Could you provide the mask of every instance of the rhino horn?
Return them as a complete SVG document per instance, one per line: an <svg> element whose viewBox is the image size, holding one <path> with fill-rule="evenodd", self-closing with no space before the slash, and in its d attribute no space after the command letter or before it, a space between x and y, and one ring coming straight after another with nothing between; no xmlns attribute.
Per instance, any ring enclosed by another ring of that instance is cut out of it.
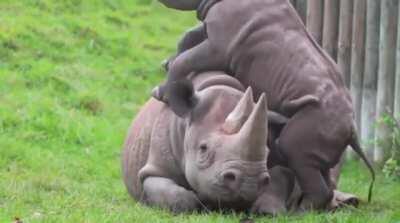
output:
<svg viewBox="0 0 400 223"><path fill-rule="evenodd" d="M238 132L241 128L250 115L252 110L254 106L253 99L253 95L252 88L250 87L249 86L238 103L231 113L227 116L223 125L223 129L225 133L230 134L234 134Z"/></svg>
<svg viewBox="0 0 400 223"><path fill-rule="evenodd" d="M265 159L266 155L266 147L268 130L267 109L267 103L265 93L263 93L254 108L249 117L240 130L238 134L240 143L244 143L245 146L241 146L242 150L240 153L244 160L253 161L261 160Z"/></svg>

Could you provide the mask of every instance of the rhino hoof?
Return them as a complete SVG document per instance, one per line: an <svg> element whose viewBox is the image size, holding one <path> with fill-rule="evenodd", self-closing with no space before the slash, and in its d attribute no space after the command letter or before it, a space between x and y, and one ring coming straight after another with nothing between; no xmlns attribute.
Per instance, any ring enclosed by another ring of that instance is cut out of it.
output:
<svg viewBox="0 0 400 223"><path fill-rule="evenodd" d="M161 100L160 89L159 91L159 86L157 86L153 88L151 92L151 96L156 99L159 100Z"/></svg>
<svg viewBox="0 0 400 223"><path fill-rule="evenodd" d="M359 199L355 197L351 197L353 198L350 198L344 201L345 204L349 206L358 207L359 203Z"/></svg>
<svg viewBox="0 0 400 223"><path fill-rule="evenodd" d="M257 215L261 215L266 216L275 217L282 214L286 212L286 208L282 207L278 208L267 207L265 206L261 206L254 210L252 210L252 214L253 213Z"/></svg>
<svg viewBox="0 0 400 223"><path fill-rule="evenodd" d="M334 191L334 196L330 204L330 208L331 210L335 210L348 206L354 207L358 207L360 200L354 195L346 193L339 191Z"/></svg>
<svg viewBox="0 0 400 223"><path fill-rule="evenodd" d="M166 94L166 86L164 85L160 85L153 88L153 90L151 92L151 96L157 100L162 102L168 105L169 104L168 101Z"/></svg>
<svg viewBox="0 0 400 223"><path fill-rule="evenodd" d="M285 206L281 204L278 204L272 200L259 200L258 199L251 209L251 212L257 215L261 215L274 217L287 212L287 210Z"/></svg>
<svg viewBox="0 0 400 223"><path fill-rule="evenodd" d="M191 212L197 210L199 206L199 201L196 195L192 191L188 191L183 189L184 190L179 190L174 192L174 196L175 198L171 207L171 211L177 214L187 212Z"/></svg>
<svg viewBox="0 0 400 223"><path fill-rule="evenodd" d="M169 66L170 60L168 59L166 59L162 61L161 65L164 70L164 71L168 72L169 70Z"/></svg>

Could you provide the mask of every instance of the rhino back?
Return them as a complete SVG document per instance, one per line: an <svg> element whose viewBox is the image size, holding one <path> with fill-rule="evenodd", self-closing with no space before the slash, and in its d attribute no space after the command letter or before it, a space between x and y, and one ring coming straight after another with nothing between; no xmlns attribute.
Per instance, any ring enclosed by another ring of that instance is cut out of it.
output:
<svg viewBox="0 0 400 223"><path fill-rule="evenodd" d="M144 105L133 121L130 128L125 141L122 156L122 167L124 182L129 192L135 199L140 200L142 196L142 185L138 176L140 169L145 165L148 158L151 142L151 135L158 116L164 105L153 99L151 99Z"/></svg>
<svg viewBox="0 0 400 223"><path fill-rule="evenodd" d="M348 93L345 89L345 85L338 68L334 62L316 43L306 29L297 13L287 0L252 0L246 1L224 0L210 10L206 19L208 37L212 45L225 56L229 67L234 72L235 76L245 87L252 85L256 98L263 92L267 93L268 99L268 107L273 110L283 112L282 105L287 102L308 95L315 95L316 97L332 101L333 97L341 96L343 101L342 105L349 107Z"/></svg>

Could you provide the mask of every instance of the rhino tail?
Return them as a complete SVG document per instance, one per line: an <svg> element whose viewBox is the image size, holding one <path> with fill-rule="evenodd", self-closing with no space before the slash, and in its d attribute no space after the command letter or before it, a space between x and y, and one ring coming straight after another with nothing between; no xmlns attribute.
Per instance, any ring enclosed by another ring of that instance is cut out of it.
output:
<svg viewBox="0 0 400 223"><path fill-rule="evenodd" d="M371 202L372 192L375 180L375 172L371 164L367 158L366 157L360 145L357 133L356 132L354 125L353 126L352 133L352 137L349 144L353 149L361 158L364 162L368 168L371 174L372 179L369 187L368 196L368 202Z"/></svg>
<svg viewBox="0 0 400 223"><path fill-rule="evenodd" d="M313 104L317 104L321 101L320 100L317 96L309 94L305 95L296 99L294 99L284 103L282 106L282 110L286 113L293 113L300 109L301 108L306 105Z"/></svg>

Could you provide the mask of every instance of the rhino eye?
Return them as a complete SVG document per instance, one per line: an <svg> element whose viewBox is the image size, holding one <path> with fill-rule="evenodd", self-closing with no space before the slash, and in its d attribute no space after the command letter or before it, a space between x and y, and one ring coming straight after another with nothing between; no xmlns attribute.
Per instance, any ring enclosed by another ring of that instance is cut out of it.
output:
<svg viewBox="0 0 400 223"><path fill-rule="evenodd" d="M203 153L207 152L208 148L209 147L205 144L201 144L200 147L200 151Z"/></svg>
<svg viewBox="0 0 400 223"><path fill-rule="evenodd" d="M214 162L215 151L210 148L209 147L206 143L201 143L198 148L196 158L196 164L199 169L205 169L211 166Z"/></svg>

